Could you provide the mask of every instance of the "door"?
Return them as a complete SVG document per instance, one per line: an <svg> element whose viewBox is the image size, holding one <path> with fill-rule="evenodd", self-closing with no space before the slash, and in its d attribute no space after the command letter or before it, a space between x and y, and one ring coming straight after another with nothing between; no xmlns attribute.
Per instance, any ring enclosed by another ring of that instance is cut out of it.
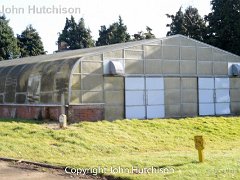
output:
<svg viewBox="0 0 240 180"><path fill-rule="evenodd" d="M216 109L216 114L219 115L230 114L230 90L229 92L230 85L229 78L215 78L215 83L216 103L215 107Z"/></svg>
<svg viewBox="0 0 240 180"><path fill-rule="evenodd" d="M229 78L199 78L198 84L199 88L199 115L219 115L230 114L230 104L229 83Z"/></svg>
<svg viewBox="0 0 240 180"><path fill-rule="evenodd" d="M129 78L125 78L125 108L126 118L132 119L135 118L144 119L145 117L145 81L143 77L127 77Z"/></svg>
<svg viewBox="0 0 240 180"><path fill-rule="evenodd" d="M164 117L165 113L164 106L164 87L163 78L159 77L146 77L148 78L140 77L126 77L125 80L125 108L126 118L132 119L135 118L143 119L148 118L159 118Z"/></svg>
<svg viewBox="0 0 240 180"><path fill-rule="evenodd" d="M147 114L147 118L160 118L165 116L164 101L164 85L163 78L155 77L149 77L147 78L146 79L146 100Z"/></svg>
<svg viewBox="0 0 240 180"><path fill-rule="evenodd" d="M214 99L214 78L199 78L198 82L199 94L199 115L213 115L215 114Z"/></svg>

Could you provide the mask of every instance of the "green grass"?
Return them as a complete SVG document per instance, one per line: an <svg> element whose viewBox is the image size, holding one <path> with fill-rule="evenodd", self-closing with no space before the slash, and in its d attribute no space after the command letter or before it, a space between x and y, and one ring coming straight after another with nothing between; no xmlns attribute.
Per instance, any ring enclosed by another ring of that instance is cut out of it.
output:
<svg viewBox="0 0 240 180"><path fill-rule="evenodd" d="M173 168L175 173L153 173L145 174L118 173L112 175L128 179L240 179L240 117L199 117L197 118L189 118L177 120L170 119L164 120L118 120L113 122L103 121L93 123L85 122L71 125L65 130L55 130L50 128L45 124L38 121L14 120L0 120L0 156L48 163L56 165L69 166L76 168L86 168L107 167L108 171L111 167L132 168L130 167L147 168ZM205 156L206 161L203 163L198 163L197 151L195 149L193 140L195 135L203 135L206 141Z"/></svg>

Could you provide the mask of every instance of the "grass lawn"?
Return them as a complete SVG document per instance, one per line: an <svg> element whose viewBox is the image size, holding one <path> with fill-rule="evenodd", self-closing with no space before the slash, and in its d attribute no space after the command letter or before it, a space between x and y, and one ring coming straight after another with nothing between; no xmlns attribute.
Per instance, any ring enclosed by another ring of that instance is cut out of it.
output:
<svg viewBox="0 0 240 180"><path fill-rule="evenodd" d="M175 120L171 119L163 120L118 120L113 122L103 121L91 123L85 122L71 125L65 130L56 130L49 128L47 124L42 123L38 121L16 120L0 119L0 156L48 163L56 165L68 166L74 168L89 168L106 167L109 175L111 168L121 168L125 173L117 173L116 169L112 175L126 179L220 179L240 179L240 117L198 117ZM198 163L198 159L193 140L195 135L203 135L206 141L205 156L206 161L203 163ZM160 171L153 173L140 173L142 168L153 168ZM126 171L133 168L139 171L132 174ZM168 172L164 173L159 169L163 170L172 169L175 173Z"/></svg>

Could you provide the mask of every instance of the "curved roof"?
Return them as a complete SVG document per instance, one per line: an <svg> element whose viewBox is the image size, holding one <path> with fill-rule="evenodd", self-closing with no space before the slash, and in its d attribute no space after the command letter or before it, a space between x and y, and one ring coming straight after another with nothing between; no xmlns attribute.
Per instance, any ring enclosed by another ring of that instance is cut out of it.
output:
<svg viewBox="0 0 240 180"><path fill-rule="evenodd" d="M78 58L80 59L81 57L95 54L102 53L100 52L112 51L124 48L131 47L148 43L156 42L160 40L158 39L152 39L150 40L145 40L122 43L104 46L89 48L75 50L60 52L52 54L46 55L42 55L30 57L16 59L4 61L0 61L0 67L7 66L13 66L23 64L36 63L50 61L54 61L73 58Z"/></svg>
<svg viewBox="0 0 240 180"><path fill-rule="evenodd" d="M55 53L47 55L42 55L30 57L16 59L4 61L0 61L0 67L12 66L24 64L39 63L39 62L54 61L66 59L79 58L86 56L97 54L104 52L107 52L121 49L126 48L134 47L135 46L160 42L162 40L175 38L179 37L193 41L205 46L211 47L215 49L217 49L226 53L237 56L237 55L231 53L220 49L215 47L196 40L190 38L182 35L172 35L174 36L170 36L162 38L153 39L136 41L129 42L125 43L121 43L110 45L95 47L82 49L67 51Z"/></svg>

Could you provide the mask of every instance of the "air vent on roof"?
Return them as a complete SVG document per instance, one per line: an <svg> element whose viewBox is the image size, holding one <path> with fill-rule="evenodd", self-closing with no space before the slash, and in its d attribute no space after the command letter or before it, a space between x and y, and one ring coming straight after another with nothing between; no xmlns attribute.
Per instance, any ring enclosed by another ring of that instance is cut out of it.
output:
<svg viewBox="0 0 240 180"><path fill-rule="evenodd" d="M240 76L240 65L238 64L232 64L232 75L235 76Z"/></svg>
<svg viewBox="0 0 240 180"><path fill-rule="evenodd" d="M118 61L110 61L109 64L109 71L111 75L123 75L124 73L124 68L122 63Z"/></svg>

